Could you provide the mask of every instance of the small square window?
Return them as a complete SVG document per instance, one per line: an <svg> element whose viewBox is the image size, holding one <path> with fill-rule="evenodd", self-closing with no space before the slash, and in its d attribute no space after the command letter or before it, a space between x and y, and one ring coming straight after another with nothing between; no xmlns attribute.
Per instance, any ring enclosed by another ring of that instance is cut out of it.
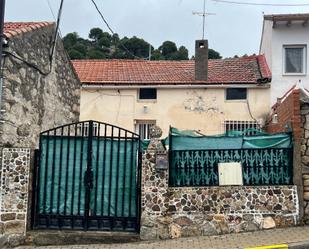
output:
<svg viewBox="0 0 309 249"><path fill-rule="evenodd" d="M305 69L306 47L304 46L284 46L284 73L287 74L303 74L305 73Z"/></svg>
<svg viewBox="0 0 309 249"><path fill-rule="evenodd" d="M143 89L139 89L139 99L142 100L156 100L157 98L157 89L155 88L147 88Z"/></svg>
<svg viewBox="0 0 309 249"><path fill-rule="evenodd" d="M247 89L245 88L227 88L226 91L226 100L246 100L247 98Z"/></svg>

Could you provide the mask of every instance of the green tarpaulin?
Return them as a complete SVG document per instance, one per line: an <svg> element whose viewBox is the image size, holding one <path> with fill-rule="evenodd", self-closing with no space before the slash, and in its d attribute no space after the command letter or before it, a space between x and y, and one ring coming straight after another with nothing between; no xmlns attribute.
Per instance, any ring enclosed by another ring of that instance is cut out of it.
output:
<svg viewBox="0 0 309 249"><path fill-rule="evenodd" d="M39 213L63 214L78 215L84 215L86 197L85 174L87 167L88 156L92 157L93 187L90 193L90 209L93 215L127 217L136 215L136 172L138 141L133 141L115 140L100 138L94 138L92 144L92 154L88 155L88 138L64 138L56 137L49 140L42 136L41 141L40 171L39 180L40 184L39 201Z"/></svg>

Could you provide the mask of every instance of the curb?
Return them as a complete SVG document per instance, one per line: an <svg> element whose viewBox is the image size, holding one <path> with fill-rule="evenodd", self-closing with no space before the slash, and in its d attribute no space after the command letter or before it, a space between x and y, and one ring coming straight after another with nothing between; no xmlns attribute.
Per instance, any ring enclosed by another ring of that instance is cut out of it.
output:
<svg viewBox="0 0 309 249"><path fill-rule="evenodd" d="M289 245L289 249L309 249L309 241L302 241L304 242L290 243Z"/></svg>

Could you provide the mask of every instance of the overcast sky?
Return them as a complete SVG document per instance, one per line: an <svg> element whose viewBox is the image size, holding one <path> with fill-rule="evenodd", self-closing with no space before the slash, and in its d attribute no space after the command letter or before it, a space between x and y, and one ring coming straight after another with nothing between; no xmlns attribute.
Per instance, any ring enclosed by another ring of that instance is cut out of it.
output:
<svg viewBox="0 0 309 249"><path fill-rule="evenodd" d="M97 4L104 14L111 26L121 37L126 36L130 37L135 35L144 39L156 47L162 44L163 40L173 40L178 46L183 45L187 47L192 55L194 51L194 40L202 38L202 18L197 16L192 16L192 11L202 11L203 5L203 0L96 0ZM298 13L309 12L309 6L303 7L276 7L233 5L217 3L207 0L207 12L217 13L207 18L206 31L206 36L209 41L210 47L220 52L224 57L228 57L238 55L258 53L262 26L262 21L263 11L265 14L280 13ZM87 37L89 30L93 27L99 27L106 31L107 29L94 8L90 0L64 0L63 17L61 21L61 31L63 35L69 32L77 31L81 37ZM6 21L53 21L53 17L49 8L48 0L6 0ZM309 0L238 0L243 2L274 3L291 3L296 4L309 3ZM53 10L56 14L61 0L49 0Z"/></svg>

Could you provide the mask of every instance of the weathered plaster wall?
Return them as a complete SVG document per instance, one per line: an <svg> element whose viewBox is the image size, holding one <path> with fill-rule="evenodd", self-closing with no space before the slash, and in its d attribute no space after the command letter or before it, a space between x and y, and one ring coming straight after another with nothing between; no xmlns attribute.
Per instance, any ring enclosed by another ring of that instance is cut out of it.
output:
<svg viewBox="0 0 309 249"><path fill-rule="evenodd" d="M28 66L24 63L10 56L6 56L4 64L4 75L3 92L1 108L5 112L1 114L1 118L4 122L0 124L0 147L28 147L33 148L37 146L39 133L44 130L75 121L79 120L80 83L66 54L60 39L58 39L51 73L46 76L42 75L36 70ZM15 54L36 65L44 72L49 72L49 53L55 26L51 25L18 35L10 39L7 51Z"/></svg>
<svg viewBox="0 0 309 249"><path fill-rule="evenodd" d="M134 120L155 120L157 125L163 129L163 137L167 136L169 127L171 125L180 129L189 129L198 130L206 134L221 134L224 130L223 122L226 120L253 121L248 108L247 101L225 101L225 88L215 89L216 88L199 89L165 89L159 88L157 91L157 100L153 101L138 100L138 88L134 89L104 90L82 89L81 96L81 120L87 120L91 119L114 124L129 130L134 130ZM248 91L248 101L253 116L257 119L264 119L269 111L269 104L268 99L270 88L250 88ZM145 106L147 106L147 111L143 111Z"/></svg>
<svg viewBox="0 0 309 249"><path fill-rule="evenodd" d="M279 227L285 227L298 224L299 216L298 196L296 186L265 186L245 187L241 186L229 187L168 188L168 171L155 171L155 161L156 149L148 149L159 147L150 145L143 155L142 172L142 205L141 228L141 238L146 240L151 239L163 239L187 236L212 235L227 233L249 231Z"/></svg>
<svg viewBox="0 0 309 249"><path fill-rule="evenodd" d="M29 171L30 165L30 149L5 148L1 151L2 157L1 182L0 183L0 248L2 248L8 243L12 246L22 243L25 238L26 228L28 197Z"/></svg>
<svg viewBox="0 0 309 249"><path fill-rule="evenodd" d="M303 170L304 190L304 196L305 204L304 202L305 207L304 212L304 220L307 225L309 225L309 104L307 103L308 104L303 104L301 107L301 115L302 119L301 124L302 129L301 150L301 161Z"/></svg>

